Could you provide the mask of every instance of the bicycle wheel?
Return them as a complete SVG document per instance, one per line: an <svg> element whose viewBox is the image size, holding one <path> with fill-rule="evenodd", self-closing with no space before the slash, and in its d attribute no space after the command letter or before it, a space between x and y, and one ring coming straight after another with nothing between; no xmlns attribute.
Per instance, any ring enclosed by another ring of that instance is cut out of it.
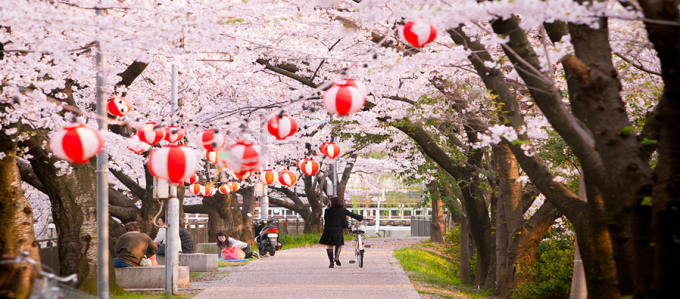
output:
<svg viewBox="0 0 680 299"><path fill-rule="evenodd" d="M364 254L363 250L361 251L359 251L357 257L358 264L360 268L363 268L363 262Z"/></svg>

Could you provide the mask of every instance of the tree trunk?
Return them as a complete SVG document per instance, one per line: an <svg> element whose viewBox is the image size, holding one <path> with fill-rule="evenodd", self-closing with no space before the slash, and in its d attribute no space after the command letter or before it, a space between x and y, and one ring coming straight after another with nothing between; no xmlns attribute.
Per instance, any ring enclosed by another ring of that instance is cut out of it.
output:
<svg viewBox="0 0 680 299"><path fill-rule="evenodd" d="M239 205L235 193L225 194L218 193L211 197L203 197L203 207L205 207L204 212L209 215L208 232L210 242L216 242L216 234L219 232L223 232L235 239L242 239L245 230L249 230L251 229L244 226Z"/></svg>
<svg viewBox="0 0 680 299"><path fill-rule="evenodd" d="M504 206L505 204L505 194L501 193L496 208L496 261L496 272L498 284L496 286L494 290L494 295L500 298L505 298L501 296L502 290L506 288L507 282L506 263L508 256L508 235L506 215Z"/></svg>
<svg viewBox="0 0 680 299"><path fill-rule="evenodd" d="M431 238L430 236L431 242L444 242L444 233L445 228L443 209L443 204L441 196L438 190L431 190L432 198L431 196L432 207L431 230L430 228Z"/></svg>
<svg viewBox="0 0 680 299"><path fill-rule="evenodd" d="M587 298L587 289L584 270L581 255L579 249L578 243L575 239L574 250L574 259L572 281L570 293L570 299L583 299ZM582 175L580 180L579 189L579 197L586 199L585 181Z"/></svg>
<svg viewBox="0 0 680 299"><path fill-rule="evenodd" d="M0 159L0 254L18 255L26 250L31 258L40 264L39 250L35 237L33 225L33 214L32 209L21 188L21 177L16 162L16 151L17 145L16 141L17 136L9 136L5 134L3 129L0 133L0 153L4 154L4 158ZM27 298L31 289L31 280L36 274L33 267L26 263L21 264L10 264L0 266L0 298ZM7 129L17 126L10 125Z"/></svg>
<svg viewBox="0 0 680 299"><path fill-rule="evenodd" d="M250 186L248 187L242 188L240 193L242 196L242 205L241 214L244 224L244 228L241 236L242 238L241 240L247 243L251 246L255 246L254 240L254 236L252 231L254 210L256 203L254 192L254 187Z"/></svg>
<svg viewBox="0 0 680 299"><path fill-rule="evenodd" d="M460 278L461 284L466 285L472 284L470 260L472 256L472 240L468 222L464 216L463 221L459 221L460 227L460 259L459 263L460 271Z"/></svg>

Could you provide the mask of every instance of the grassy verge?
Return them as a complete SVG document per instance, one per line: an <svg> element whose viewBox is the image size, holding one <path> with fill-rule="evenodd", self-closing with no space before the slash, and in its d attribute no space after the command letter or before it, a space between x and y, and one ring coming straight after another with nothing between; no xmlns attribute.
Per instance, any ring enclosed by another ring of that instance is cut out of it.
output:
<svg viewBox="0 0 680 299"><path fill-rule="evenodd" d="M393 253L402 267L408 275L410 279L419 293L442 298L484 298L491 295L489 291L480 291L474 290L469 286L461 285L455 265L459 262L447 255L445 245L436 243L421 243L413 246L397 250Z"/></svg>
<svg viewBox="0 0 680 299"><path fill-rule="evenodd" d="M127 291L121 295L111 296L111 298L122 299L156 299L160 298L167 299L187 299L192 298L202 291L200 290L191 290L189 291L180 291L179 296L175 297L171 296L169 297L164 295L164 291L139 291L141 292L133 291Z"/></svg>
<svg viewBox="0 0 680 299"><path fill-rule="evenodd" d="M303 234L295 236L285 235L287 234L280 234L280 240L284 245L282 249L283 250L312 245L318 244L320 239L320 235L316 234ZM349 241L353 240L354 236L346 234L343 237L345 241Z"/></svg>

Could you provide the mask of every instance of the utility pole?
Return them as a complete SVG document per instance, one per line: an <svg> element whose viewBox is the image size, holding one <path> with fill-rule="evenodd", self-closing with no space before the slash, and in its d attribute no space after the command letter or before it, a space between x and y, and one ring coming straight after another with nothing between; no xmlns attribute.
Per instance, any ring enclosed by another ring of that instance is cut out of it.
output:
<svg viewBox="0 0 680 299"><path fill-rule="evenodd" d="M96 172L97 196L97 261L98 265L97 270L97 294L99 299L109 299L109 293L109 225L108 223L109 219L108 179L107 175L108 169L108 154L105 148L102 148L96 156L96 163L97 167ZM106 94L105 87L107 83L106 75L103 69L106 62L105 54L101 50L101 45L98 39L95 44L97 49L96 56L97 75L96 78L96 109L98 117L97 121L99 126L99 131L108 131ZM97 8L96 13L97 17L101 15L101 9Z"/></svg>
<svg viewBox="0 0 680 299"><path fill-rule="evenodd" d="M260 198L260 219L264 221L268 218L268 211L269 203L268 192L268 188L266 184L261 188L263 188L262 195ZM268 132L266 132L266 127L264 127L263 130L265 145L268 141ZM266 158L265 156L266 161L263 169L268 169L268 154Z"/></svg>
<svg viewBox="0 0 680 299"><path fill-rule="evenodd" d="M177 197L177 186L174 184L170 184L170 192L167 204L166 213L167 226L166 233L166 242L165 295L169 297L178 295L178 288L177 284L178 276L180 243L179 234L179 201ZM171 121L174 126L175 120L174 115L177 109L177 69L175 64L172 65L171 88Z"/></svg>

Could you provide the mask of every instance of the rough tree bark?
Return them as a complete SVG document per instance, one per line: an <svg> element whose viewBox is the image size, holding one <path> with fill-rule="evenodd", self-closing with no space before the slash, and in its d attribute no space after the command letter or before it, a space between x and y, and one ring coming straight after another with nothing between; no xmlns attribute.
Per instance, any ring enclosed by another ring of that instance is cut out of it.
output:
<svg viewBox="0 0 680 299"><path fill-rule="evenodd" d="M33 214L32 209L22 190L20 173L16 164L17 156L17 134L9 136L4 132L12 128L17 128L18 124L13 124L3 128L0 132L0 154L4 156L0 161L0 254L17 255L25 251L29 253L28 257L34 259L39 265L40 259L38 245L35 238L33 223ZM27 298L31 290L31 280L36 274L32 265L24 264L10 264L0 266L0 298ZM0 110L5 111L6 105L0 103Z"/></svg>
<svg viewBox="0 0 680 299"><path fill-rule="evenodd" d="M244 229L242 233L242 240L252 246L256 245L254 244L254 236L252 230L254 214L254 208L256 205L256 200L253 186L248 186L238 190L237 193L241 194L242 198L242 205L241 214L243 221L244 225Z"/></svg>

